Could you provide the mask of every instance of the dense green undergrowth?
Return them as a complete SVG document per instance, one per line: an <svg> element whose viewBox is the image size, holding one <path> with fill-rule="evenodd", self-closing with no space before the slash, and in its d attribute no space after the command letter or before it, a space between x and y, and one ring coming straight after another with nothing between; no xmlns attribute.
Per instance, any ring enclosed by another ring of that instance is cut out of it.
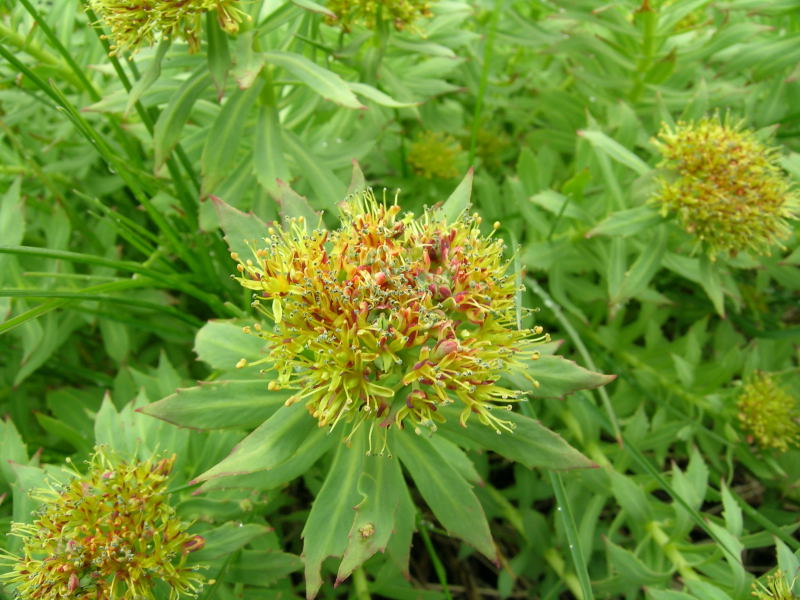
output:
<svg viewBox="0 0 800 600"><path fill-rule="evenodd" d="M200 598L503 598L794 599L800 597L800 265L797 183L800 173L800 5L794 0L460 1L346 2L199 0L182 3L148 0L149 11L109 0L0 0L0 584L0 598L157 598L197 592ZM348 379L349 358L315 378L320 352L339 349L318 329L292 328L322 314L334 335L350 315L369 362L362 380ZM349 412L316 393L283 404L296 392L324 386L338 399L357 389L367 409ZM95 498L117 475L126 481L113 501L84 504L77 496ZM137 474L143 465L165 478L167 490ZM372 305L346 304L350 281ZM342 208L344 198L364 200L369 183L378 201ZM317 297L318 312L288 299ZM119 550L128 530L145 540ZM167 529L174 548L156 552ZM395 276L406 286L385 292ZM26 588L30 572L47 573Z"/></svg>

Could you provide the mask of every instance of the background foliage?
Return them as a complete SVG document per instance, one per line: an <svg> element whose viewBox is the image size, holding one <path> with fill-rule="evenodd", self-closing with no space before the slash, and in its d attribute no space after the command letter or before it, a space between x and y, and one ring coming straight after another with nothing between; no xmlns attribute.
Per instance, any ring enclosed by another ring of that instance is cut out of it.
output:
<svg viewBox="0 0 800 600"><path fill-rule="evenodd" d="M414 210L446 199L469 165L475 167L473 203L488 224L497 220L525 273L525 306L542 307L536 318L563 344L558 351L590 369L619 375L609 387L529 404L534 414L602 467L555 476L483 453L470 452L479 497L502 555L499 567L444 534L426 512L419 513L409 573L402 573L388 555L378 554L347 585L322 587L324 597L486 597L707 599L748 598L753 581L779 565L791 584L798 571L800 451L757 448L739 424L736 402L743 381L758 371L770 372L797 401L800 328L797 231L768 257L705 258L686 232L647 203L661 174L653 139L663 124L727 114L780 148L781 167L800 178L799 4L793 0L558 2L440 0L414 28L341 31L326 21L325 8L313 3L260 0L240 5L249 16L231 36L209 17L198 54L178 40L114 58L80 2L0 1L0 336L0 534L32 508L26 491L42 483L42 469L87 458L95 442L128 449L177 451L180 486L222 459L245 434L244 422L206 433L177 428L132 410L222 374L224 361L242 358L239 347L222 359L203 343L206 320L246 317L250 298L228 278L233 269L213 198L269 221L277 217L286 181L332 222L356 158L375 187L401 188L400 204ZM204 597L274 598L303 595L300 530L327 465L313 463L301 480L276 488L176 490L180 514L195 520L209 539L205 557L217 582ZM1 537L0 544L15 551L13 538Z"/></svg>

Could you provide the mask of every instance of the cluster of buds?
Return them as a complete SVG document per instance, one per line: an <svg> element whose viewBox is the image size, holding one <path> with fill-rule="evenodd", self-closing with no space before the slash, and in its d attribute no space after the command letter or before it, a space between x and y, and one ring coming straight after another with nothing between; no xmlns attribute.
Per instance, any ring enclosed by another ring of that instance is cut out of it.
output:
<svg viewBox="0 0 800 600"><path fill-rule="evenodd" d="M791 232L786 220L797 218L798 198L777 162L777 152L758 141L752 132L724 124L717 117L703 119L695 123L679 123L675 130L664 125L655 142L664 158L659 165L671 173L669 177L662 179L655 201L661 204L663 214L676 213L683 227L700 241L711 259L724 252L734 256L741 250L748 250L758 254L769 254L771 248Z"/></svg>
<svg viewBox="0 0 800 600"><path fill-rule="evenodd" d="M244 13L236 6L239 0L186 0L178 2L174 0L138 0L134 2L127 0L89 0L89 6L110 29L112 42L111 49L112 56L124 51L134 52L142 46L153 45L157 35L170 39L181 38L188 42L191 53L199 50L203 19L206 12L214 11L222 29L230 33L236 33Z"/></svg>
<svg viewBox="0 0 800 600"><path fill-rule="evenodd" d="M757 373L744 384L737 403L739 420L744 430L748 432L748 438L764 449L773 449L784 452L791 446L800 446L800 411L797 400L775 382L771 376L765 373Z"/></svg>
<svg viewBox="0 0 800 600"><path fill-rule="evenodd" d="M309 230L303 218L290 219L286 229L270 228L268 237L252 249L252 258L233 256L238 261L239 283L257 293L253 306L275 324L271 328L257 324L244 330L265 339L271 348L265 360L273 363L277 376L268 386L273 390L285 388L298 390L286 403L305 401L310 414L323 426L335 427L340 422L351 424L351 434L367 422L372 445L373 433L410 423L419 434L421 426L435 430L442 417L437 411L440 406L457 402L463 408L459 417L463 426L472 415L499 433L512 427L494 412L512 408L508 401L520 400L524 393L504 387L499 381L504 374L514 371L525 373L527 360L539 358L534 346L549 339L540 326L528 331L517 328L516 279L503 255L504 243L491 235L481 235L478 215L463 216L450 225L436 210L427 210L418 220L410 213L400 216L400 206L378 201L370 190L352 196L342 204L341 225L336 231Z"/></svg>
<svg viewBox="0 0 800 600"><path fill-rule="evenodd" d="M456 177L460 172L458 163L462 148L456 139L450 135L442 132L426 131L417 136L410 146L407 160L417 173L429 179L433 177L447 179Z"/></svg>
<svg viewBox="0 0 800 600"><path fill-rule="evenodd" d="M396 30L401 31L408 28L419 18L432 16L429 0L329 0L326 7L336 16L326 18L328 24L338 26L343 32L350 32L355 24L375 31L381 21L386 21L392 24Z"/></svg>
<svg viewBox="0 0 800 600"><path fill-rule="evenodd" d="M175 600L184 595L195 596L202 587L205 578L186 562L189 553L204 547L204 538L188 533L168 502L166 485L176 457L128 463L121 462L111 457L106 450L99 448L92 457L86 474L77 473L69 483L38 491L34 497L44 502L33 524L13 524L11 533L23 539L23 556L7 555L3 560L12 564L12 570L0 578L15 586L15 597L24 600L54 600L68 598L90 598L100 600L154 600L154 588L161 582L168 591L170 600Z"/></svg>

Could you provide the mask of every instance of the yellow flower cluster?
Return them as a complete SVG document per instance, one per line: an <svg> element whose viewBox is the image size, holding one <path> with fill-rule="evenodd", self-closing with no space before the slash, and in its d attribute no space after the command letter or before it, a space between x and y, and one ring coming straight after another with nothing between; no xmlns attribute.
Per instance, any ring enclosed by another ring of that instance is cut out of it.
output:
<svg viewBox="0 0 800 600"><path fill-rule="evenodd" d="M396 30L401 31L413 24L419 17L431 17L430 0L329 0L326 7L337 16L326 18L328 24L337 26L345 32L350 32L355 24L373 30L377 29L379 21L387 21L393 25Z"/></svg>
<svg viewBox="0 0 800 600"><path fill-rule="evenodd" d="M455 138L443 132L426 131L416 137L410 146L408 154L408 161L417 173L429 179L434 177L448 179L456 177L460 172L458 164L459 155L462 151L462 147Z"/></svg>
<svg viewBox="0 0 800 600"><path fill-rule="evenodd" d="M776 383L770 375L763 373L758 373L745 383L737 403L740 423L752 439L762 448L785 451L791 446L800 446L800 411L797 400Z"/></svg>
<svg viewBox="0 0 800 600"><path fill-rule="evenodd" d="M56 600L66 598L89 598L101 600L154 600L154 586L163 581L171 600L187 595L193 596L201 589L204 579L193 567L186 564L188 554L204 546L203 538L189 534L167 501L167 480L176 457L130 463L119 462L99 448L91 459L86 475L77 474L68 484L39 492L38 497L44 504L33 524L13 524L11 533L23 538L23 557L6 556L3 561L12 563L14 569L0 578L16 586L16 596L22 600Z"/></svg>
<svg viewBox="0 0 800 600"><path fill-rule="evenodd" d="M726 252L734 256L740 251L748 250L758 254L769 254L771 247L791 232L786 220L797 217L798 198L777 163L777 152L757 140L752 132L724 124L717 118L706 118L695 123L681 123L674 129L664 126L655 142L664 157L659 166L671 173L660 181L661 187L654 200L662 205L663 214L676 213L683 227L700 241L712 258Z"/></svg>
<svg viewBox="0 0 800 600"><path fill-rule="evenodd" d="M199 38L205 13L215 11L220 27L229 33L235 33L244 14L237 6L238 0L145 0L89 0L89 6L110 29L112 42L111 55L126 51L136 51L139 47L153 45L158 34L166 38L181 38L187 40L191 52L199 51L200 44Z"/></svg>
<svg viewBox="0 0 800 600"><path fill-rule="evenodd" d="M516 328L515 275L503 257L504 242L481 234L479 216L465 216L450 224L437 212L429 209L417 220L411 212L401 217L399 205L377 201L370 190L343 202L340 229L309 231L304 219L292 219L287 230L272 229L249 259L237 255L240 284L258 293L254 306L275 324L268 328L259 324L244 329L268 341L271 349L267 359L279 373L269 387L297 389L288 404L303 401L321 426L335 427L339 422L351 423L353 432L368 421L371 433L409 422L418 430L444 420L437 411L440 406L457 402L463 407L460 418L463 425L472 414L499 433L511 425L493 413L497 408L510 409L509 401L518 400L523 394L498 383L502 375L514 370L524 373L527 361L539 357L533 346L547 339L540 327L526 331Z"/></svg>
<svg viewBox="0 0 800 600"><path fill-rule="evenodd" d="M767 582L765 586L759 582L754 582L752 586L752 595L759 600L800 600L800 597L793 593L792 587L781 570L777 570L776 572L767 576Z"/></svg>

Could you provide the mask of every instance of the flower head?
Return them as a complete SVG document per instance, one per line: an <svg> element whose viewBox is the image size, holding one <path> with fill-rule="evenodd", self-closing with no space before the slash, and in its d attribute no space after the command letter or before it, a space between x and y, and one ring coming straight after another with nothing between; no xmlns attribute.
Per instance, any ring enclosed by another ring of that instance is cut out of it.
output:
<svg viewBox="0 0 800 600"><path fill-rule="evenodd" d="M770 248L790 233L786 220L797 217L797 197L777 163L777 152L758 141L752 132L722 123L717 117L703 119L695 123L680 123L673 129L664 125L656 142L664 158L660 165L672 173L672 179L662 179L655 201L661 204L663 213L675 212L684 228L701 242L711 257L726 252L734 255L743 248L759 254L769 254Z"/></svg>
<svg viewBox="0 0 800 600"><path fill-rule="evenodd" d="M179 2L172 0L139 0L135 3L128 0L89 0L89 6L110 29L112 41L111 54L116 54L122 51L135 51L140 47L154 44L157 33L166 38L182 38L187 41L193 53L200 48L199 36L202 30L203 15L210 11L215 11L221 28L230 33L238 32L238 24L244 14L237 6L238 0L186 0Z"/></svg>
<svg viewBox="0 0 800 600"><path fill-rule="evenodd" d="M798 600L799 597L793 593L791 585L781 570L777 570L776 572L767 576L767 581L765 586L759 582L754 582L752 586L752 595L759 600Z"/></svg>
<svg viewBox="0 0 800 600"><path fill-rule="evenodd" d="M792 445L800 446L800 410L796 399L776 383L772 377L765 373L758 373L745 383L738 400L739 420L742 426L748 433L750 438L763 448L785 451Z"/></svg>
<svg viewBox="0 0 800 600"><path fill-rule="evenodd" d="M92 457L86 474L77 474L68 484L37 492L43 505L35 521L29 525L14 523L12 533L23 539L23 557L6 556L4 560L12 563L13 569L2 578L15 585L17 596L24 600L55 600L65 598L95 598L105 600L128 599L154 599L153 588L160 581L168 587L170 600L174 600L183 595L193 595L201 588L204 578L186 563L188 554L204 546L203 537L190 535L167 501L167 481L176 457L128 463L118 461L100 447Z"/></svg>
<svg viewBox="0 0 800 600"><path fill-rule="evenodd" d="M350 32L355 24L374 30L378 27L378 23L382 20L390 22L396 30L401 31L412 25L419 17L431 17L430 0L329 0L326 7L337 16L326 18L328 24L338 26L345 32Z"/></svg>
<svg viewBox="0 0 800 600"><path fill-rule="evenodd" d="M447 179L456 177L460 171L457 164L462 148L456 139L448 134L442 132L426 131L416 137L409 148L408 161L416 172L429 179L435 177Z"/></svg>
<svg viewBox="0 0 800 600"><path fill-rule="evenodd" d="M435 429L435 422L444 420L436 411L444 404L458 403L462 408L460 419L463 426L472 415L498 432L511 426L494 413L497 408L510 409L509 401L521 399L522 393L505 387L498 381L507 371L524 371L524 361L539 357L533 346L547 338L540 327L526 331L516 328L515 277L503 255L503 241L480 233L478 215L463 216L450 225L436 210L427 210L419 219L410 213L400 216L400 206L378 201L370 190L347 199L341 207L341 228L330 232L318 229L310 232L304 219L292 219L287 230L271 229L263 243L253 247L251 260L237 256L240 284L258 293L253 306L275 323L273 327L256 326L245 330L268 340L277 378L269 384L271 389L288 388L298 390L286 403L305 401L310 414L323 426L335 427L339 422L349 423L353 432L367 421L371 430L408 424Z"/></svg>

